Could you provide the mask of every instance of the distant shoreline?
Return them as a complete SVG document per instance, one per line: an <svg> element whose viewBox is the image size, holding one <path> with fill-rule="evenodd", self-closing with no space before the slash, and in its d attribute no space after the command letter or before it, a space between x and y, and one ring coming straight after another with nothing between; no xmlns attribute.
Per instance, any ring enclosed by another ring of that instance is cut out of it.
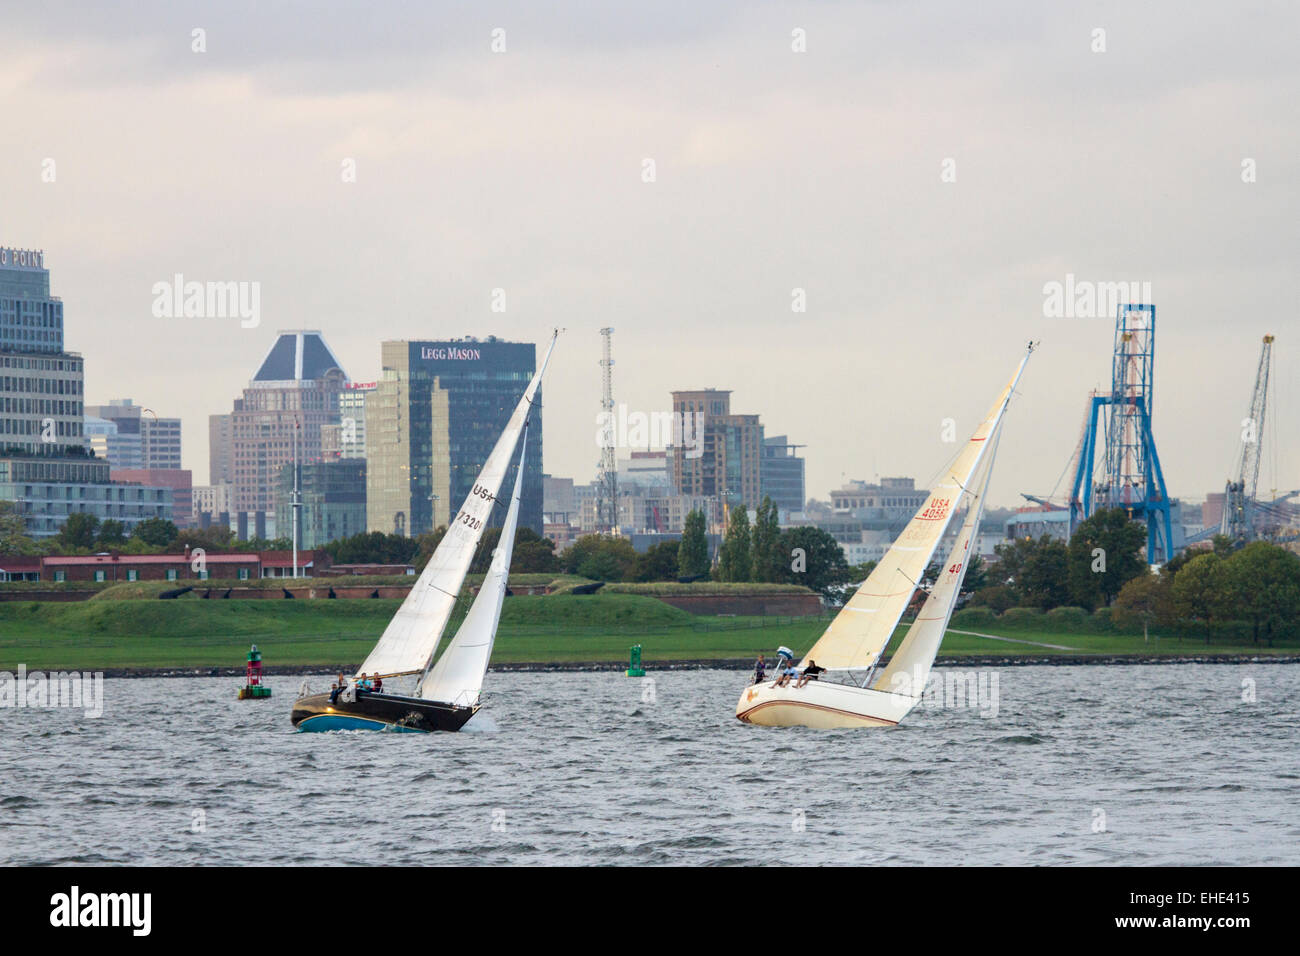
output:
<svg viewBox="0 0 1300 956"><path fill-rule="evenodd" d="M1123 666L1177 664L1300 664L1299 655L1201 654L1197 655L1096 655L1027 657L1005 656L961 656L941 657L936 662L936 667L989 667L1118 665ZM108 678L140 678L245 677L245 667L155 667L151 668L109 668L89 669ZM509 662L491 665L488 672L556 673L561 672L624 672L628 664L611 661L578 661L574 662ZM686 659L643 662L648 675L658 672L709 669L743 671L753 670L753 658L738 659ZM316 676L341 672L351 676L357 664L339 665L264 667L266 676ZM63 671L84 671L75 667L63 667Z"/></svg>

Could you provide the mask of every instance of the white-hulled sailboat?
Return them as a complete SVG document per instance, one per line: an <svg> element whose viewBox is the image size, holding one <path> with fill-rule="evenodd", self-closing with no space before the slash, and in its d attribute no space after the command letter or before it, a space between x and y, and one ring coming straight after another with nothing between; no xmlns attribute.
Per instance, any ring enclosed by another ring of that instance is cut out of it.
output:
<svg viewBox="0 0 1300 956"><path fill-rule="evenodd" d="M546 355L489 456L473 488L419 578L347 688L338 693L302 694L295 703L290 720L301 731L352 730L457 731L479 710L481 685L489 662L506 590L520 506L530 414L556 339L554 334ZM519 450L517 472L506 516L488 574L451 643L435 664L435 655L517 446ZM375 679L386 681L415 676L415 693L407 695L366 689Z"/></svg>
<svg viewBox="0 0 1300 956"><path fill-rule="evenodd" d="M826 672L806 682L793 678L754 683L741 693L736 710L737 719L758 725L834 728L893 726L899 723L920 699L964 580L971 545L977 534L1003 416L1034 347L1031 342L1014 375L931 494L875 568L801 661L798 671L814 664ZM964 495L969 499L967 515L939 576L911 629L886 668L877 676L877 664Z"/></svg>

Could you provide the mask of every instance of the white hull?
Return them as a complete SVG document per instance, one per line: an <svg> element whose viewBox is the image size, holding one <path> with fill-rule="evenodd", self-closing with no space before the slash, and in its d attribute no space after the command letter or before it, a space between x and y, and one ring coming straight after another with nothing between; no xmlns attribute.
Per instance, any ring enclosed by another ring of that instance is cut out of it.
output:
<svg viewBox="0 0 1300 956"><path fill-rule="evenodd" d="M766 726L803 726L820 729L896 726L918 702L917 698L822 681L811 681L802 688L795 688L793 679L787 686L775 687L771 681L749 686L742 692L736 708L736 718L748 723Z"/></svg>

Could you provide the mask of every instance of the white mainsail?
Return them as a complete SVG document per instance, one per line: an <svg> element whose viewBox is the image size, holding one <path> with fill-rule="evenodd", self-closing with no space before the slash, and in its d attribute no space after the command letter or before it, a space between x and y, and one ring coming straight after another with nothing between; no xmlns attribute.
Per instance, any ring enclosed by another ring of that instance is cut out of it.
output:
<svg viewBox="0 0 1300 956"><path fill-rule="evenodd" d="M950 521L957 499L969 485L984 453L988 439L998 425L1030 356L1027 352L1010 382L1004 387L996 402L951 464L944 477L875 568L805 656L800 666L814 662L820 667L831 669L864 669L872 667L887 644L919 583Z"/></svg>
<svg viewBox="0 0 1300 956"><path fill-rule="evenodd" d="M556 342L557 333L553 337L545 356L484 465L475 484L419 578L357 673L389 675L423 673L433 658L490 515Z"/></svg>
<svg viewBox="0 0 1300 956"><path fill-rule="evenodd" d="M418 697L466 706L474 704L480 693L483 679L489 663L505 595L516 533L521 495L527 431L525 427L514 488L508 511L490 568L470 609L452 641L419 685Z"/></svg>
<svg viewBox="0 0 1300 956"><path fill-rule="evenodd" d="M942 570L918 616L872 689L918 698L923 694L932 666L941 644L968 569L972 543L977 535L1000 436L1000 425L982 468L982 474L960 531Z"/></svg>

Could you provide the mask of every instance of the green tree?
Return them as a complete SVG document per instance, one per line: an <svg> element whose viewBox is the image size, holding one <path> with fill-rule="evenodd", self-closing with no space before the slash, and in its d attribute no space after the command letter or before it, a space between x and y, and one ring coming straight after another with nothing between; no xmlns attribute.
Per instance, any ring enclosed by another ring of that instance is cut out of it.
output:
<svg viewBox="0 0 1300 956"><path fill-rule="evenodd" d="M110 518L104 520L99 527L97 535L96 546L99 550L108 550L125 544L127 539L125 523Z"/></svg>
<svg viewBox="0 0 1300 956"><path fill-rule="evenodd" d="M645 553L638 555L637 562L634 572L634 579L639 582L674 581L678 575L678 555L680 542L676 540L667 540L651 546Z"/></svg>
<svg viewBox="0 0 1300 956"><path fill-rule="evenodd" d="M228 527L220 525L212 525L205 529L186 529L179 532L175 540L169 543L178 549L182 549L187 546L191 548L201 548L210 552L228 551L236 548L235 532Z"/></svg>
<svg viewBox="0 0 1300 956"><path fill-rule="evenodd" d="M25 521L12 501L0 501L0 554L33 554L37 548L35 541L27 535Z"/></svg>
<svg viewBox="0 0 1300 956"><path fill-rule="evenodd" d="M510 571L514 573L542 573L558 571L560 566L555 550L555 544L551 539L543 537L531 528L522 527L517 530Z"/></svg>
<svg viewBox="0 0 1300 956"><path fill-rule="evenodd" d="M638 557L630 542L626 538L603 535L590 534L579 537L558 559L565 572L596 580L611 581L626 581L632 576Z"/></svg>
<svg viewBox="0 0 1300 956"><path fill-rule="evenodd" d="M869 560L859 564L849 566L848 579L849 583L856 585L862 583L874 570L878 563L876 560Z"/></svg>
<svg viewBox="0 0 1300 956"><path fill-rule="evenodd" d="M1011 608L1018 606L1021 596L1011 587L1007 585L988 585L974 592L970 599L970 606L975 607L986 607L996 614L1000 614Z"/></svg>
<svg viewBox="0 0 1300 956"><path fill-rule="evenodd" d="M488 527L483 532L478 544L469 568L469 573L476 574L484 574L489 570L493 552L499 543L501 531L501 527Z"/></svg>
<svg viewBox="0 0 1300 956"><path fill-rule="evenodd" d="M520 526L516 531L510 569L512 573L554 572L559 569L560 563L554 552L554 542L543 538L530 528ZM500 543L501 527L491 527L484 531L470 568L470 573L485 573L490 569L493 553Z"/></svg>
<svg viewBox="0 0 1300 956"><path fill-rule="evenodd" d="M62 551L89 550L94 547L99 527L99 519L91 513L78 512L69 515L57 535L58 546Z"/></svg>
<svg viewBox="0 0 1300 956"><path fill-rule="evenodd" d="M780 558L778 552L780 533L778 509L769 496L765 496L757 511L752 531L751 564L752 568L751 579L756 582L773 582L781 579L781 572L779 568Z"/></svg>
<svg viewBox="0 0 1300 956"><path fill-rule="evenodd" d="M323 549L329 553L334 564L411 564L420 546L415 538L375 531L359 534L327 543Z"/></svg>
<svg viewBox="0 0 1300 956"><path fill-rule="evenodd" d="M704 515L700 510L692 510L685 519L678 555L678 573L681 578L692 578L708 575L710 568L709 550Z"/></svg>
<svg viewBox="0 0 1300 956"><path fill-rule="evenodd" d="M1293 633L1300 615L1300 557L1266 541L1256 541L1246 545L1223 562L1226 590L1225 603L1232 608L1232 616L1245 620L1251 625L1253 641L1258 644L1262 635L1271 648L1275 638Z"/></svg>
<svg viewBox="0 0 1300 956"><path fill-rule="evenodd" d="M1226 558L1232 554L1234 549L1234 544L1233 539L1228 536L1220 534L1215 534L1211 539L1212 549L1213 553L1220 557Z"/></svg>
<svg viewBox="0 0 1300 956"><path fill-rule="evenodd" d="M441 542L447 531L446 526L440 526L433 531L420 534L416 539L417 551L413 562L413 566L417 573L421 573Z"/></svg>
<svg viewBox="0 0 1300 956"><path fill-rule="evenodd" d="M741 505L732 508L726 534L719 550L718 579L722 581L733 582L747 582L751 580L752 571L750 526L747 509Z"/></svg>
<svg viewBox="0 0 1300 956"><path fill-rule="evenodd" d="M1070 598L1075 604L1092 610L1100 606L1109 606L1127 582L1146 572L1147 564L1142 554L1147 538L1147 529L1143 524L1133 521L1123 508L1102 509L1078 524L1070 539L1068 551L1068 578Z"/></svg>
<svg viewBox="0 0 1300 956"><path fill-rule="evenodd" d="M132 533L132 537L138 539L145 544L155 547L167 547L178 537L178 530L174 523L166 519L154 517L145 520L136 525Z"/></svg>
<svg viewBox="0 0 1300 956"><path fill-rule="evenodd" d="M989 585L1009 588L1015 598L1017 606L1034 607L1046 610L1068 603L1069 593L1067 583L1068 552L1064 541L1044 535L1038 539L1022 538L1000 544L994 548L998 559L988 573Z"/></svg>
<svg viewBox="0 0 1300 956"><path fill-rule="evenodd" d="M1198 555L1179 570L1172 583L1172 594L1175 613L1182 620L1201 625L1204 629L1205 643L1209 645L1212 624L1219 619L1221 610L1226 608L1228 600L1223 558L1211 552Z"/></svg>
<svg viewBox="0 0 1300 956"><path fill-rule="evenodd" d="M1148 637L1149 628L1153 626L1160 628L1168 627L1174 621L1173 592L1173 578L1162 574L1146 573L1131 579L1124 584L1114 603L1114 613L1117 623L1124 627L1142 626L1145 641Z"/></svg>
<svg viewBox="0 0 1300 956"><path fill-rule="evenodd" d="M849 581L849 569L843 550L831 534L814 526L800 526L783 531L779 540L779 550L786 563L784 581L803 585L830 597L841 590Z"/></svg>
<svg viewBox="0 0 1300 956"><path fill-rule="evenodd" d="M968 561L963 582L963 591L974 592L988 585L988 568L986 563L979 554L973 554Z"/></svg>

